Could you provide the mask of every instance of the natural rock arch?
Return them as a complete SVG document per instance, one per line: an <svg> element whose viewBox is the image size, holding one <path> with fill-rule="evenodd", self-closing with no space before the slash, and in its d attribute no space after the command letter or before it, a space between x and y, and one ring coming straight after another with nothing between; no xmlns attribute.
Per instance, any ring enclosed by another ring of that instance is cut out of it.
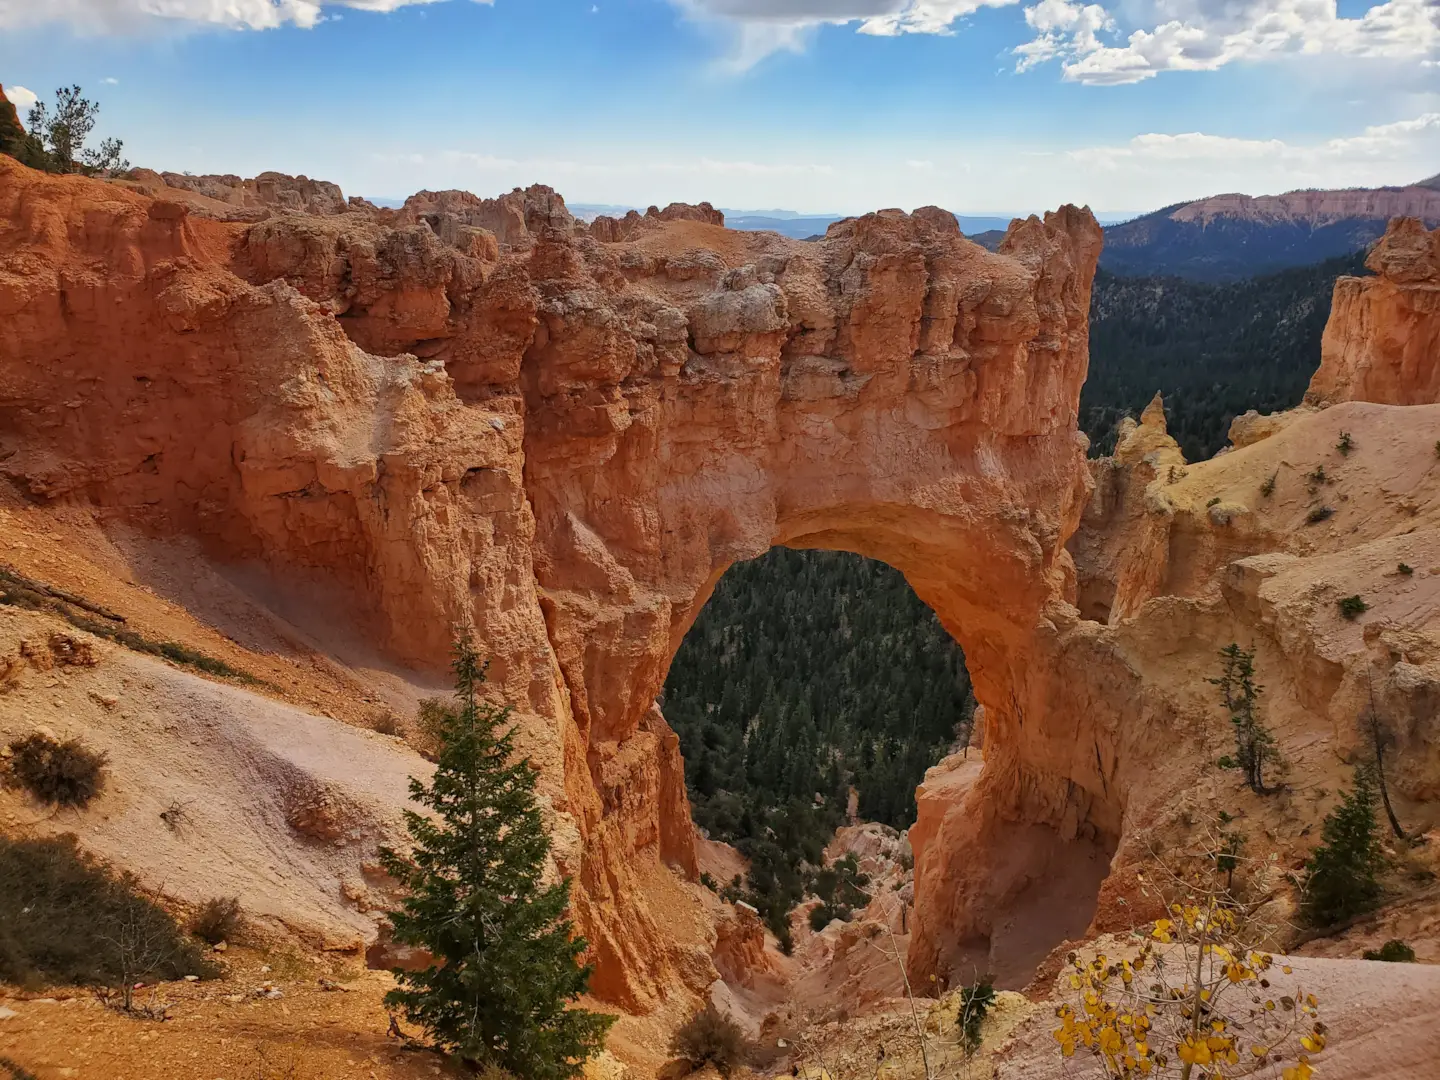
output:
<svg viewBox="0 0 1440 1080"><path fill-rule="evenodd" d="M524 748L540 766L556 814L559 863L577 878L576 915L595 949L597 994L634 1011L653 1008L677 982L702 990L711 973L705 934L674 924L687 903L664 862L693 872L693 842L676 741L652 705L676 646L724 568L777 544L849 549L897 567L963 645L986 717L988 762L967 836L937 835L935 849L971 845L980 885L919 899L912 965L920 974L944 967L955 941L991 935L995 910L1036 867L986 868L1006 822L1035 823L1064 837L1117 834L1122 806L1109 784L1114 749L1046 723L1047 655L1075 584L1066 545L1090 487L1075 413L1086 369L1089 292L1102 235L1090 213L1072 208L1014 224L997 255L965 240L945 210L886 211L839 223L818 243L732 232L675 208L632 222L621 240L595 239L547 189L506 197L507 244L468 220L465 200L248 223L203 219L174 193L156 200L82 178L45 178L0 159L0 219L11 221L0 284L4 472L38 498L78 500L158 534L192 533L219 559L259 561L284 579L319 578L350 595L355 616L393 658L437 671L455 622L470 623L493 658L492 684L525 717Z"/></svg>

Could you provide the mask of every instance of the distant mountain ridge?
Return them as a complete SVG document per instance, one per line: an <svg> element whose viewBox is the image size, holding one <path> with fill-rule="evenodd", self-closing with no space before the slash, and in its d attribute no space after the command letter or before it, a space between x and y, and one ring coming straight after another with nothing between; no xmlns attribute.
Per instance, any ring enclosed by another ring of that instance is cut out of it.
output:
<svg viewBox="0 0 1440 1080"><path fill-rule="evenodd" d="M1299 190L1272 196L1223 194L1170 206L1124 223L1107 227L1100 267L1116 274L1135 276L1166 274L1200 281L1225 282L1310 264L1356 251L1379 239L1391 217L1414 216L1432 227L1440 224L1440 179L1438 175L1410 185L1369 189Z"/></svg>

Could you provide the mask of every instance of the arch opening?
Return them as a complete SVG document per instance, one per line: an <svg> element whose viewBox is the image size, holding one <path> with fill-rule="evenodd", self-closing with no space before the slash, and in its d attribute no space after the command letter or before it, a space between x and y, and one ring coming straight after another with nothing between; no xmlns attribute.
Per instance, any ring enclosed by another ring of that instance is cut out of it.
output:
<svg viewBox="0 0 1440 1080"><path fill-rule="evenodd" d="M1054 946L1086 932L1116 845L1092 826L1069 834L1060 826L1016 819L993 791L980 789L985 711L977 706L964 653L956 637L898 570L882 561L830 544L816 550L782 546L728 566L704 592L670 663L659 705L678 738L696 837L733 846L745 862L710 861L740 875L705 874L705 883L728 899L742 899L757 909L783 952L832 921L886 921L903 953L910 946L917 859L942 829L950 832L941 846L965 842L955 828L968 817L978 854L962 884L976 916L946 919L961 932L935 940L929 963L939 989L993 975L1000 986L1023 987ZM903 857L903 873L837 896L835 868L848 845L835 830L874 822L895 831L896 846L867 858L862 870L890 875ZM899 993L897 968L869 983ZM917 821L916 788L926 779L926 806ZM804 975L810 993L833 972ZM874 902L880 888L897 894Z"/></svg>
<svg viewBox="0 0 1440 1080"><path fill-rule="evenodd" d="M782 943L790 943L790 910L814 892L814 874L840 826L874 822L900 834L915 822L915 790L929 767L971 741L976 708L962 651L896 570L882 563L847 552L775 548L759 558L734 564L726 571L683 641L669 669L661 703L665 718L680 739L692 816L701 836L735 846L751 865L744 893ZM848 921L852 901L825 905Z"/></svg>

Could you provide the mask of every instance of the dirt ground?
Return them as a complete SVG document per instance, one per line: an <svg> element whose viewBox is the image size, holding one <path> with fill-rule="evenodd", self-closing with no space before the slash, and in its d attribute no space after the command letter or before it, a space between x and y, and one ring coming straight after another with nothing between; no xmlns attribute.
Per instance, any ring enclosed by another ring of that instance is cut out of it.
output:
<svg viewBox="0 0 1440 1080"><path fill-rule="evenodd" d="M170 1003L169 1019L162 1022L134 1019L109 1009L85 990L67 989L22 995L11 987L0 1000L0 1054L45 1080L134 1077L170 1080L333 1080L341 1078L422 1078L455 1074L436 1054L405 1049L401 1041L387 1035L389 1019L380 999L394 983L388 974L363 970L356 962L231 950L220 959L227 971L221 979L192 983L170 983L138 993L140 1004ZM323 990L321 977L344 989ZM281 996L263 996L271 987Z"/></svg>

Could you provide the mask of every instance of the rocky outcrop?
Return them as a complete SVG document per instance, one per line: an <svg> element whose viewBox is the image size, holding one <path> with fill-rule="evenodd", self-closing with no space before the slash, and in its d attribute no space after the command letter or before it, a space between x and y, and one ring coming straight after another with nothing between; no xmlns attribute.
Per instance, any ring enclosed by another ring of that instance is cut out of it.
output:
<svg viewBox="0 0 1440 1080"><path fill-rule="evenodd" d="M1359 400L1404 405L1440 402L1440 227L1429 231L1415 218L1395 219L1365 261L1375 277L1342 277L1336 281L1331 315L1322 340L1321 365L1312 380L1306 398L1316 402Z"/></svg>
<svg viewBox="0 0 1440 1080"><path fill-rule="evenodd" d="M339 186L333 183L275 172L265 172L247 180L235 175L196 175L172 172L156 173L147 169L135 169L126 180L148 194L163 195L165 189L190 192L229 207L257 211L252 217L264 217L271 209L316 215L344 214L349 207Z"/></svg>
<svg viewBox="0 0 1440 1080"><path fill-rule="evenodd" d="M885 211L838 224L816 244L725 230L706 212L675 211L630 239L604 243L573 225L546 188L523 193L497 234L466 199L426 196L414 213L455 214L456 229L357 214L282 215L254 224L203 218L181 200L0 164L0 349L0 470L34 499L88 506L103 520L200 541L215 558L262 567L283 590L323 588L343 620L397 662L440 673L455 624L470 624L491 657L491 691L515 706L554 815L559 865L576 879L575 914L593 949L597 995L632 1012L649 1010L684 985L701 994L714 974L707 946L675 928L696 906L684 880L696 867L676 742L653 705L671 655L724 568L776 544L848 548L897 565L967 649L1006 816L1098 836L1121 820L1100 782L1074 780L1018 737L1047 714L1032 656L1042 614L1074 581L1065 540L1077 524L1089 484L1075 414L1086 363L1087 309L1100 232L1090 214L1070 208L1014 224L998 255L967 242L945 210Z"/></svg>

